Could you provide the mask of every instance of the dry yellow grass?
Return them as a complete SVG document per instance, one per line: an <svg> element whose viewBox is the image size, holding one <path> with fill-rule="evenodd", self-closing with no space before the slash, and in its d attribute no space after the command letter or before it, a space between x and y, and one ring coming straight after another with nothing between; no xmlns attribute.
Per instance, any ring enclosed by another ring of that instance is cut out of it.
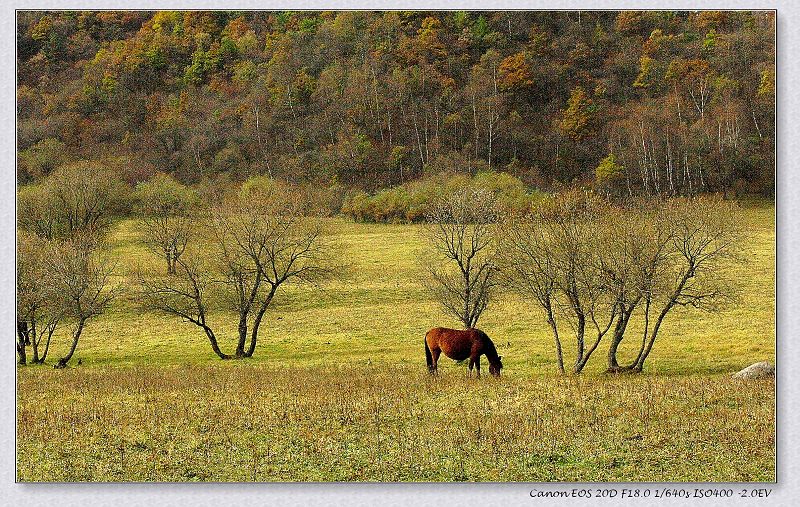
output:
<svg viewBox="0 0 800 507"><path fill-rule="evenodd" d="M748 264L737 267L741 301L718 314L678 311L669 317L642 377L608 377L603 374L605 349L602 345L581 379L557 377L551 338L541 314L523 302L506 296L488 309L480 325L497 343L506 368L502 379L466 380L464 366L443 361L441 378L431 381L424 372L423 333L432 326L457 324L447 320L419 286L414 270L422 246L417 226L356 224L333 219L329 236L353 268L348 279L326 285L321 291L294 286L279 296L269 313L253 360L222 362L215 358L201 332L191 324L139 312L131 300L117 300L110 312L89 324L76 354L83 365L63 372L40 366L18 369L18 479L26 481L61 480L338 480L769 481L775 479L774 382L734 382L730 373L759 360L774 360L775 292L773 206L758 205L745 209ZM111 240L120 283L133 263L149 261L129 221L117 226ZM236 325L230 314L214 314L220 335L231 337ZM58 335L50 359L55 360L68 342ZM230 337L221 341L230 350Z"/></svg>
<svg viewBox="0 0 800 507"><path fill-rule="evenodd" d="M573 378L546 376L524 379L468 379L458 370L431 379L417 368L378 365L357 367L276 368L242 363L196 367L118 368L42 372L34 378L26 372L20 376L26 393L19 409L19 479L27 481L177 481L198 480L233 481L775 481L773 382L740 382L721 376Z"/></svg>

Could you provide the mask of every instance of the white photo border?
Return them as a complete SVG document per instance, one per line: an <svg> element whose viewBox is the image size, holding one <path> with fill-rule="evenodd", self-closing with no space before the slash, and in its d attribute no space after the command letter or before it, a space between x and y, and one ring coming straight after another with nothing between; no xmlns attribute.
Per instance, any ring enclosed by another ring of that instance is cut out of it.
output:
<svg viewBox="0 0 800 507"><path fill-rule="evenodd" d="M2 59L0 143L0 226L4 240L0 244L0 330L15 335L15 178L16 10L45 9L95 10L100 9L139 10L178 9L341 10L345 9L382 10L390 9L419 10L447 9L470 10L554 10L558 9L605 10L646 9L682 10L777 9L776 262L777 322L777 483L750 486L772 490L770 497L756 501L760 505L788 505L800 492L800 419L798 379L790 359L800 355L800 340L793 340L793 330L800 329L800 292L792 289L800 274L800 173L791 166L800 159L800 97L795 88L800 82L800 69L796 55L800 54L800 2L789 0L768 1L750 0L659 1L653 0L490 0L486 1L418 0L393 1L335 0L320 1L230 0L134 1L112 0L9 0L0 5L0 55ZM533 498L530 491L570 490L574 488L656 488L659 484L488 483L472 484L436 483L393 484L389 483L255 483L200 484L172 483L15 484L16 359L11 340L7 338L8 353L2 361L0 378L0 497L5 505L107 506L145 505L152 507L172 505L212 506L239 505L268 505L305 506L310 505L389 506L422 505L459 506L568 504L574 507L599 504L600 499L562 498ZM630 504L651 505L670 503L713 505L755 504L754 500L735 497L726 499L636 499ZM738 492L747 485L706 484L702 487L731 488ZM675 483L676 488L694 488L694 483ZM619 498L605 501L612 506L622 502Z"/></svg>

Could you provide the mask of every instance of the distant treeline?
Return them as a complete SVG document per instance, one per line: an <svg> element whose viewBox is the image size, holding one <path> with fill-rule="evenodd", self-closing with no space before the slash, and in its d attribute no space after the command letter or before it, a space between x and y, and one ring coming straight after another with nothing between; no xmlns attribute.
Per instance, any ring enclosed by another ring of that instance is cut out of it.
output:
<svg viewBox="0 0 800 507"><path fill-rule="evenodd" d="M329 216L341 214L357 221L395 223L423 222L435 203L460 192L481 190L491 192L498 210L510 215L524 215L548 193L528 189L520 179L503 172L481 172L472 177L462 174L440 174L426 177L372 193L336 185L325 187L302 183L287 183L265 176L252 176L241 183L219 180L211 184L205 182L189 186L164 173L158 173L133 187L121 179L113 168L108 168L97 162L79 162L64 165L38 181L21 187L17 195L19 228L49 239L71 236L81 230L105 230L114 220L122 218L140 218L149 214L203 214L210 208L241 198L243 202L256 202L270 194L291 195L304 204L299 214L310 216Z"/></svg>
<svg viewBox="0 0 800 507"><path fill-rule="evenodd" d="M402 185L414 201L412 181L426 175L504 171L533 187L549 189L562 184L592 184L611 194L687 194L724 191L772 193L774 189L775 18L773 12L663 11L583 12L226 12L19 11L17 29L18 87L18 176L22 184L40 179L60 166L80 160L100 161L132 185L162 171L185 183L213 183L220 178L239 181L261 174L285 181L359 188L372 193L385 187ZM412 206L376 220L415 219ZM347 201L358 210L363 196ZM407 197L379 192L381 198Z"/></svg>

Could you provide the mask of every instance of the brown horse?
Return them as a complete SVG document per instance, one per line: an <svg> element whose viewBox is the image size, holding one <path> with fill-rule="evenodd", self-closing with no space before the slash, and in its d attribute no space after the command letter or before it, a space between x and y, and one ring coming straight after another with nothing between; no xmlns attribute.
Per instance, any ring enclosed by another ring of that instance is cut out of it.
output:
<svg viewBox="0 0 800 507"><path fill-rule="evenodd" d="M425 351L428 368L431 375L436 373L439 356L443 352L447 357L459 361L470 359L469 368L470 376L474 365L477 372L477 377L480 377L480 356L485 354L489 362L489 372L496 377L500 377L500 372L503 367L501 360L492 341L483 331L476 329L459 330L444 328L434 328L425 333Z"/></svg>

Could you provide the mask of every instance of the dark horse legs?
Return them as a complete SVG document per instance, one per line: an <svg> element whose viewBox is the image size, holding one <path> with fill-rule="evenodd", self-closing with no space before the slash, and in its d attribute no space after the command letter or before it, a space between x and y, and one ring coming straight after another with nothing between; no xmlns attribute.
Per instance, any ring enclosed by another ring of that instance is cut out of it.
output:
<svg viewBox="0 0 800 507"><path fill-rule="evenodd" d="M476 356L478 357L472 357L470 358L469 369L469 375L471 376L472 371L473 367L474 366L476 370L477 378L480 378L480 355Z"/></svg>
<svg viewBox="0 0 800 507"><path fill-rule="evenodd" d="M431 373L436 375L438 366L438 361L441 351L439 348L436 348L431 351L432 357L432 364Z"/></svg>

